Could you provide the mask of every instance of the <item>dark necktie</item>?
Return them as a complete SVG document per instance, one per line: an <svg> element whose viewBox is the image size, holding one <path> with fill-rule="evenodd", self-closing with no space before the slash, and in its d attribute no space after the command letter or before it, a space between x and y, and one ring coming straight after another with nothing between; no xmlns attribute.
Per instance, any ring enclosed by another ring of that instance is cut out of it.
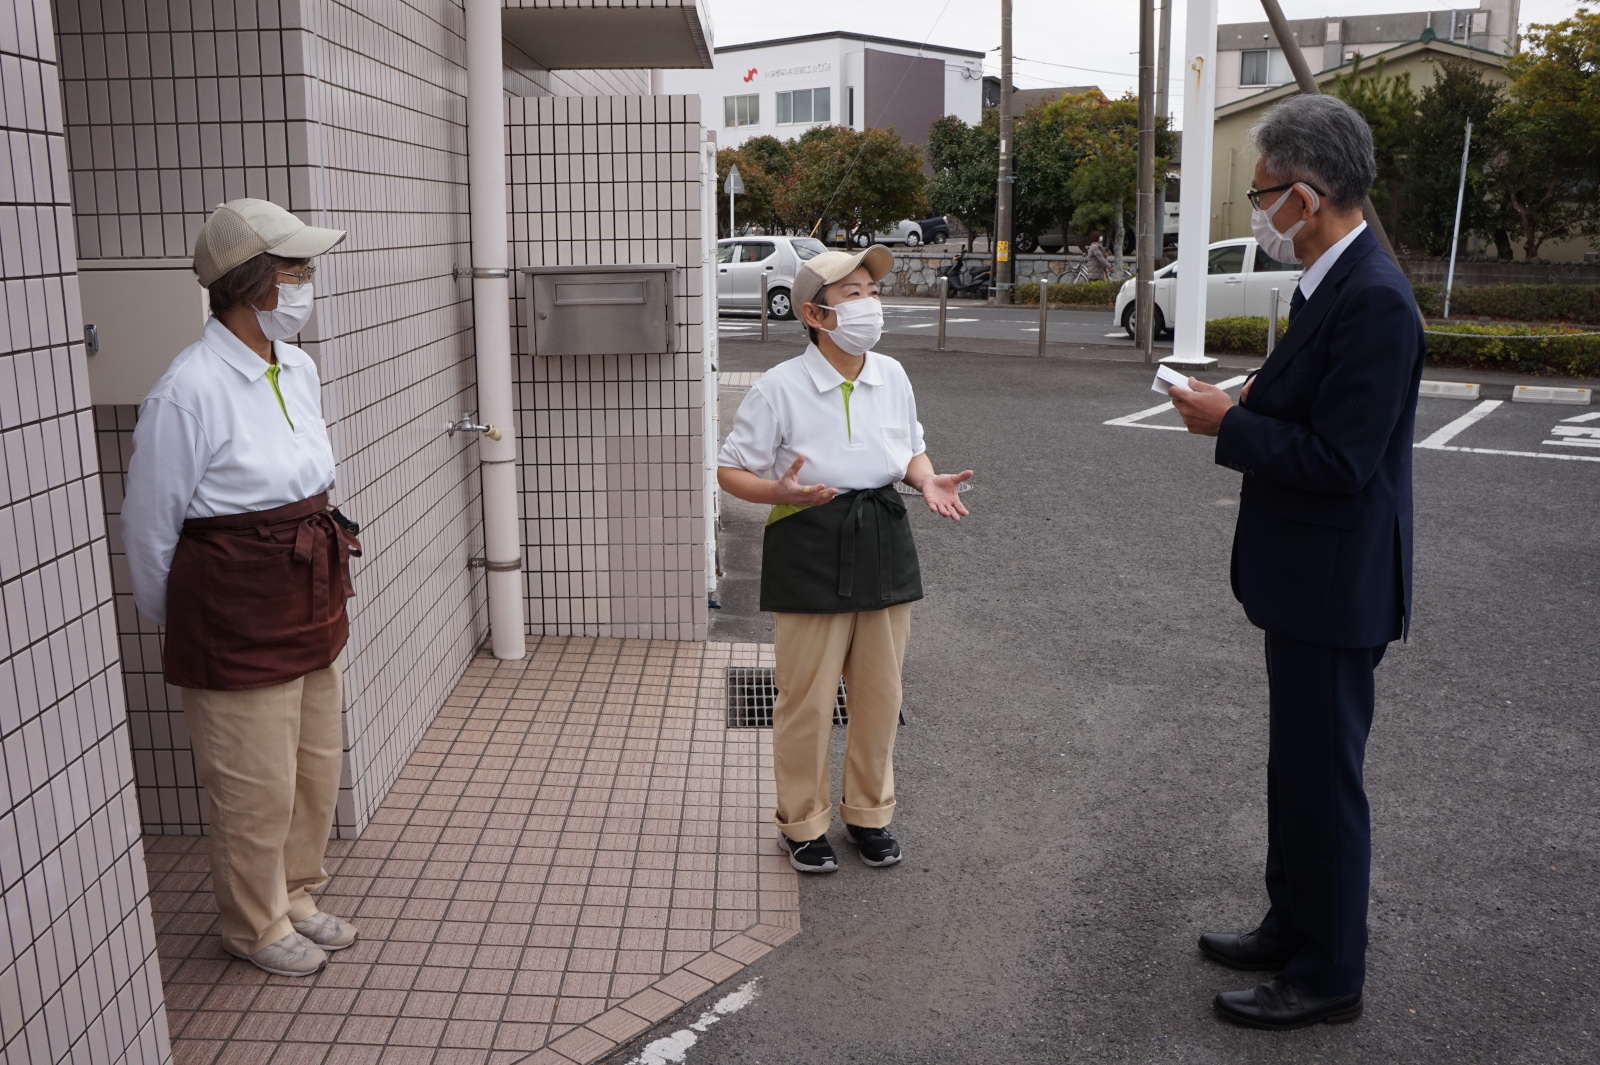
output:
<svg viewBox="0 0 1600 1065"><path fill-rule="evenodd" d="M1306 297L1297 285L1292 295L1289 308L1289 316L1291 320L1295 317L1306 302Z"/></svg>

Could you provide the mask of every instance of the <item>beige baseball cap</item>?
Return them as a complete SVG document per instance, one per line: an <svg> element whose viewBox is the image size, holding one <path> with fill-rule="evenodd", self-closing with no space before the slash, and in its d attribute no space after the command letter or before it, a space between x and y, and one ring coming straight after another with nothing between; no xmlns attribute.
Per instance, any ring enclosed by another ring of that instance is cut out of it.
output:
<svg viewBox="0 0 1600 1065"><path fill-rule="evenodd" d="M797 272L792 286L791 299L794 306L814 302L817 294L825 286L842 280L861 267L866 267L874 281L879 281L892 271L893 257L887 246L873 245L863 251L853 254L841 251L828 251L820 253L803 263Z"/></svg>
<svg viewBox="0 0 1600 1065"><path fill-rule="evenodd" d="M193 268L201 284L208 287L228 272L263 253L268 253L288 259L305 259L325 253L345 239L345 231L308 226L292 214L275 204L265 200L246 198L219 204L208 218L197 239L194 253Z"/></svg>

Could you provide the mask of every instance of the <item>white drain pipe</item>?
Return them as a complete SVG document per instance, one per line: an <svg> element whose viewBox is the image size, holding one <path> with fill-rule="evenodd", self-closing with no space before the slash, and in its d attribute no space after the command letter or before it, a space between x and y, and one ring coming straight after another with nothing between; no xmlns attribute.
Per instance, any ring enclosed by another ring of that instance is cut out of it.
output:
<svg viewBox="0 0 1600 1065"><path fill-rule="evenodd" d="M465 24L471 251L479 420L492 429L479 437L491 644L496 659L517 660L526 656L526 624L516 475L517 446L514 416L510 310L511 290L508 241L501 0L465 0Z"/></svg>

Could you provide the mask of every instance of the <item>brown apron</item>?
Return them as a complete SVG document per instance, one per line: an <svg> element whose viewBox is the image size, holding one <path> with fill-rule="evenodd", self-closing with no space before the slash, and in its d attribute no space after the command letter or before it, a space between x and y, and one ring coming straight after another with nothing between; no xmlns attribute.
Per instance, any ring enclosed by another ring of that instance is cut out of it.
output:
<svg viewBox="0 0 1600 1065"><path fill-rule="evenodd" d="M347 558L361 555L360 543L333 519L325 494L268 510L185 521L168 578L164 670L167 682L180 687L222 691L258 689L284 683L331 665L345 645L349 630L345 600L354 595Z"/></svg>

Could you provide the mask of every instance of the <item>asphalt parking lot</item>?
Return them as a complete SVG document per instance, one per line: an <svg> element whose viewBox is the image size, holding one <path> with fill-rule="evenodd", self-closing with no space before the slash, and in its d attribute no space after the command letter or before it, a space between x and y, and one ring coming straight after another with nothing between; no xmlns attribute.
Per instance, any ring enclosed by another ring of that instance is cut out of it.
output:
<svg viewBox="0 0 1600 1065"><path fill-rule="evenodd" d="M1254 982L1201 960L1193 943L1200 930L1251 928L1263 910L1265 699L1261 640L1230 595L1226 574L1239 477L1211 462L1211 442L1178 431L1171 413L1126 420L1157 403L1146 369L1112 346L1098 360L934 352L922 341L893 335L879 347L907 365L937 467L976 469L968 520L956 525L914 512L928 598L916 607L905 675L911 722L899 734L897 828L908 858L887 871L860 866L836 826L841 872L801 882L804 933L741 974L756 996L667 1058L641 1057L641 1045L686 1027L733 986L714 991L614 1060L720 1063L1311 1063L1590 1063L1600 1059L1600 900L1600 717L1595 652L1600 615L1600 450L1560 443L1556 427L1600 428L1586 408L1501 402L1437 447L1416 451L1416 612L1410 643L1394 646L1378 673L1379 705L1367 759L1375 844L1366 1017L1354 1024L1279 1034L1234 1029L1211 1015L1211 995ZM724 498L722 603L713 639L770 639L770 622L754 608L761 511ZM798 344L724 340L722 370L751 373L798 353ZM1421 400L1417 441L1424 442L1486 401ZM1475 375L1492 395L1509 395L1510 379ZM725 427L743 392L722 389Z"/></svg>

